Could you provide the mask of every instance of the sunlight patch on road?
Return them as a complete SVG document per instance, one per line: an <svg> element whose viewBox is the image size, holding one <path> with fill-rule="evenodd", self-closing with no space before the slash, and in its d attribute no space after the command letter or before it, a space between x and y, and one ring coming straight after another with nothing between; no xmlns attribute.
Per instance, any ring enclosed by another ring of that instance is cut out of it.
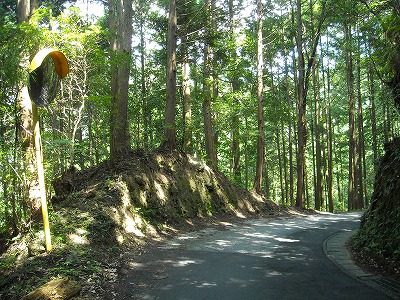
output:
<svg viewBox="0 0 400 300"><path fill-rule="evenodd" d="M209 288L217 286L218 285L214 282L204 282L198 285L195 286L198 288Z"/></svg>
<svg viewBox="0 0 400 300"><path fill-rule="evenodd" d="M300 242L300 240L290 239L286 238L282 238L276 237L275 239L280 242L286 242L291 243Z"/></svg>
<svg viewBox="0 0 400 300"><path fill-rule="evenodd" d="M268 278L279 276L283 276L284 274L280 272L273 270L271 271L267 271L265 276Z"/></svg>
<svg viewBox="0 0 400 300"><path fill-rule="evenodd" d="M175 267L183 267L193 264L199 264L203 262L199 260L181 260L176 262L172 265Z"/></svg>

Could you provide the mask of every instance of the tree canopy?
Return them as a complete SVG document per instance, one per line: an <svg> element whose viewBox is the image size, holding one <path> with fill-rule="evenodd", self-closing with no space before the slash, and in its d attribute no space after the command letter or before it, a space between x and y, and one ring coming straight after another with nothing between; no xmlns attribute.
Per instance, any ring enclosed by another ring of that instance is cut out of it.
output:
<svg viewBox="0 0 400 300"><path fill-rule="evenodd" d="M97 1L104 4L104 16L95 17L75 6L76 1L40 1L25 22L18 22L18 8L14 1L2 1L0 8L0 55L2 66L0 73L0 216L1 232L17 232L29 223L34 209L28 199L30 176L23 153L27 142L20 119L19 95L27 80L27 62L37 50L48 47L58 49L67 55L71 72L63 81L54 103L41 110L47 184L70 168L85 169L110 158L117 159L122 150L141 149L148 151L158 148L167 138L177 148L198 157L242 187L250 190L258 175L257 192L277 203L329 211L359 209L367 206L373 189L374 174L385 143L398 134L399 124L396 109L399 105L400 58L399 49L400 7L394 1L269 0L257 1L176 1L176 7L165 1L149 2L140 0L124 2L126 7L110 6L114 1ZM176 16L169 12L176 8Z"/></svg>

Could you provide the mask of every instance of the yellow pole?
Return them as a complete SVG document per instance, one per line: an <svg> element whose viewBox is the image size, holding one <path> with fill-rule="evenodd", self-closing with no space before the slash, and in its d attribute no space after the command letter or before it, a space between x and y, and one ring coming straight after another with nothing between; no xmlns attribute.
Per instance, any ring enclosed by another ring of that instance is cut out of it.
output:
<svg viewBox="0 0 400 300"><path fill-rule="evenodd" d="M36 104L32 101L32 114L34 133L34 143L36 154L37 168L39 185L41 197L42 215L43 215L44 231L45 235L46 251L49 252L52 250L50 230L48 213L46 195L45 180L43 162L43 158L41 138L40 131L39 121L38 108Z"/></svg>

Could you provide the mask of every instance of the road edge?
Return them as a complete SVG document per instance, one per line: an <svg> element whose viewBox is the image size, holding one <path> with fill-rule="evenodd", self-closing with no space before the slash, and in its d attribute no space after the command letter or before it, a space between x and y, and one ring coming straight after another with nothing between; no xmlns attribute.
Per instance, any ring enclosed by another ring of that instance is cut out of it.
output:
<svg viewBox="0 0 400 300"><path fill-rule="evenodd" d="M349 251L346 246L346 242L350 239L350 237L356 233L356 230L345 230L343 231L339 231L325 239L323 243L323 251L328 258L346 274L362 283L375 289L393 299L400 299L400 283L397 282L389 278L377 275L367 272L356 265L353 260Z"/></svg>

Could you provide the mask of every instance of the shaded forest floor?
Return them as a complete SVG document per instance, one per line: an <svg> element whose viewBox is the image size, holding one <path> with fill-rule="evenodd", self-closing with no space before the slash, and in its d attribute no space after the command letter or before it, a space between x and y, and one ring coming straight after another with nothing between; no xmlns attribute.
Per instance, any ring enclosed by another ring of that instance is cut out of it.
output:
<svg viewBox="0 0 400 300"><path fill-rule="evenodd" d="M211 169L201 161L176 150L159 149L151 153L140 151L132 152L123 156L117 163L105 162L96 167L81 171L70 169L64 175L53 182L55 194L52 200L50 219L52 235L53 251L47 255L44 250L42 224L37 221L30 230L14 238L8 249L0 258L0 299L19 299L37 287L55 278L69 278L79 283L82 296L75 299L114 299L113 290L121 270L122 260L126 251L139 257L166 239L181 233L200 230L206 227L222 227L224 222L236 223L249 218L315 214L312 210L297 209L280 206L231 183L224 175Z"/></svg>

